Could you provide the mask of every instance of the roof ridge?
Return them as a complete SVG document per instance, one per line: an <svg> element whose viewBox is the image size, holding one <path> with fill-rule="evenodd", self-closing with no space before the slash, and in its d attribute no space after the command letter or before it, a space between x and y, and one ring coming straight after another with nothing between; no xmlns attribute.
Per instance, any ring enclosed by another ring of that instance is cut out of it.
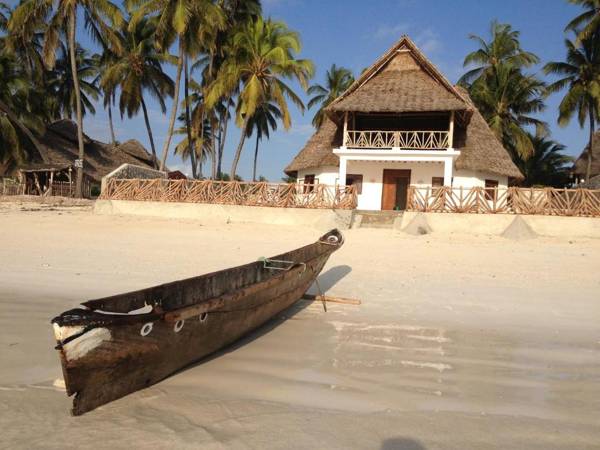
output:
<svg viewBox="0 0 600 450"><path fill-rule="evenodd" d="M471 106L454 86L433 63L429 60L408 35L405 34L370 66L341 94L328 105L327 109L329 109L337 103L341 102L346 97L359 89L380 72L383 67L401 50L403 46L407 46L409 51L416 57L418 63L425 72L445 88L459 100L463 102L467 107Z"/></svg>

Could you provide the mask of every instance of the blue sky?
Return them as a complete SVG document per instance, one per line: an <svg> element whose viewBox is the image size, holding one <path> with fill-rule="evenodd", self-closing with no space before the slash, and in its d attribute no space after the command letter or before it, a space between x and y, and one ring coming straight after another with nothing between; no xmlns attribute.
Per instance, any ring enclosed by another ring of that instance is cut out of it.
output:
<svg viewBox="0 0 600 450"><path fill-rule="evenodd" d="M301 57L312 59L318 71L313 82L322 82L326 70L333 63L352 69L355 74L371 64L403 34L408 34L422 50L453 83L464 71L462 64L465 55L474 48L474 43L467 38L470 33L488 37L490 22L494 19L512 24L521 34L521 41L524 48L537 54L543 63L553 60L562 60L565 55L563 30L567 22L581 10L563 0L374 0L368 2L351 0L263 0L264 15L284 21L301 35L303 46ZM272 134L270 141L261 143L258 172L272 181L278 181L283 175L282 170L302 147L313 131L311 121L314 111L300 112L293 109L293 123L290 131L279 130ZM561 98L560 94L548 98L546 111L538 116L549 123L553 138L567 147L567 153L577 156L587 141L587 131L580 129L576 121L563 129L556 124L557 108ZM117 112L115 126L118 140L137 139L150 149L142 116L120 120ZM84 131L94 139L109 141L107 115L99 104L96 115L85 117ZM167 130L168 114L163 114L154 101L149 100L151 122L159 152L162 147ZM255 143L252 139L246 143L239 168L240 175L245 179L251 178L252 158ZM224 170L228 172L232 156L239 139L239 131L231 125L225 152ZM177 157L169 155L169 166L189 173L190 169ZM81 27L78 31L79 42L86 47L93 46ZM169 72L174 76L174 68L167 68Z"/></svg>

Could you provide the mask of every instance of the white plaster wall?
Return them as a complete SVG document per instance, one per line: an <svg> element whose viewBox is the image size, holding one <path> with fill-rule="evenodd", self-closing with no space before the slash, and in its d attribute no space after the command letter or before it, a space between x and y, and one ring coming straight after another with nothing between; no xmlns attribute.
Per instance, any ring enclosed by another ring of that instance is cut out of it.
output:
<svg viewBox="0 0 600 450"><path fill-rule="evenodd" d="M177 218L194 219L205 225L221 225L229 223L248 223L311 227L326 232L332 228L348 229L351 222L352 210L344 210L297 208L260 207L256 206L229 205L189 203L110 200L97 200L94 205L94 213L105 215L126 215Z"/></svg>
<svg viewBox="0 0 600 450"><path fill-rule="evenodd" d="M347 166L347 174L363 174L363 182L362 193L358 197L358 209L365 210L381 210L382 193L383 169L411 170L411 175L410 184L420 186L431 186L431 181L432 177L443 177L444 171L444 167L443 163L433 162L387 162L357 161L349 160Z"/></svg>
<svg viewBox="0 0 600 450"><path fill-rule="evenodd" d="M506 188L508 184L508 177L490 173L467 170L455 170L453 178L453 187L485 187L485 179L496 180L499 184L498 188Z"/></svg>
<svg viewBox="0 0 600 450"><path fill-rule="evenodd" d="M317 168L302 170L298 171L297 179L299 183L303 183L305 175L314 174L315 176L315 180L319 182L317 183L335 186L338 180L339 168L335 166L325 166Z"/></svg>

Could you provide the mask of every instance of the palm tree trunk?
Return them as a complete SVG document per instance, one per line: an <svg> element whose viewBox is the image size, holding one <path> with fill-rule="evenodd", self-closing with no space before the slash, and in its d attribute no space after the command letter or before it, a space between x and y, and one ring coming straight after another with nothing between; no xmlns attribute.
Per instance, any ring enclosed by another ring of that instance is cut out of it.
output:
<svg viewBox="0 0 600 450"><path fill-rule="evenodd" d="M141 99L141 103L144 116L145 123L147 130L152 152L153 167L158 170L158 160L156 152L155 145L151 128L147 108L142 94Z"/></svg>
<svg viewBox="0 0 600 450"><path fill-rule="evenodd" d="M586 173L585 180L587 184L591 178L591 174L593 155L593 140L595 128L595 120L594 107L590 106L589 114L590 126L590 132L588 148L587 161Z"/></svg>
<svg viewBox="0 0 600 450"><path fill-rule="evenodd" d="M192 169L192 176L195 180L197 177L197 171L196 158L194 144L192 140L191 123L190 109L189 102L189 80L188 57L186 54L184 57L184 90L185 112L185 118L187 137L188 147L190 154L190 158Z"/></svg>
<svg viewBox="0 0 600 450"><path fill-rule="evenodd" d="M217 170L217 166L216 143L216 133L213 132L211 136L211 177L213 180L216 178ZM212 125L211 127L213 131L215 129L214 124L215 120L212 120Z"/></svg>
<svg viewBox="0 0 600 450"><path fill-rule="evenodd" d="M228 124L229 120L229 98L226 98L226 108L224 118L223 117L224 122L222 126L222 134L220 140L218 153L218 157L217 172L218 177L221 177L222 173L222 160L224 149L227 133Z"/></svg>
<svg viewBox="0 0 600 450"><path fill-rule="evenodd" d="M111 136L113 146L116 146L116 140L113 123L112 110L111 102L109 100L108 107L109 124Z"/></svg>
<svg viewBox="0 0 600 450"><path fill-rule="evenodd" d="M230 176L231 180L234 181L238 165L245 140L246 136L249 119L250 118L246 117L241 128L241 135L239 143L235 153L234 158L231 169Z"/></svg>
<svg viewBox="0 0 600 450"><path fill-rule="evenodd" d="M11 122L17 126L30 141L35 148L44 163L48 163L49 162L39 142L31 132L19 119L12 111L4 102L0 101L0 108L7 116Z"/></svg>
<svg viewBox="0 0 600 450"><path fill-rule="evenodd" d="M81 199L83 196L83 171L84 153L83 132L82 111L80 87L77 72L75 45L76 15L77 12L74 6L69 14L68 25L68 41L70 56L71 69L74 87L76 103L77 128L78 144L78 154L79 164L76 168L76 180L75 195Z"/></svg>
<svg viewBox="0 0 600 450"><path fill-rule="evenodd" d="M172 108L167 136L163 147L161 159L160 170L162 171L165 169L166 161L171 140L173 133L174 127L178 106L180 84L183 65L184 44L181 38L179 40L179 51L175 83L175 89Z"/></svg>
<svg viewBox="0 0 600 450"><path fill-rule="evenodd" d="M254 156L253 169L253 181L256 181L256 177L257 161L259 145L259 133L257 129L256 132L256 140Z"/></svg>

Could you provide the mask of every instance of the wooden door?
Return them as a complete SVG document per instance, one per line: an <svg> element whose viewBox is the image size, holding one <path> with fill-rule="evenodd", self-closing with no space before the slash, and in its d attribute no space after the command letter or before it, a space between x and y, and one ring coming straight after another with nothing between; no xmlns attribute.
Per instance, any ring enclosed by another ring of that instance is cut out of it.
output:
<svg viewBox="0 0 600 450"><path fill-rule="evenodd" d="M408 188L410 184L411 170L384 169L383 176L382 210L391 210L398 209L402 210L406 209Z"/></svg>

